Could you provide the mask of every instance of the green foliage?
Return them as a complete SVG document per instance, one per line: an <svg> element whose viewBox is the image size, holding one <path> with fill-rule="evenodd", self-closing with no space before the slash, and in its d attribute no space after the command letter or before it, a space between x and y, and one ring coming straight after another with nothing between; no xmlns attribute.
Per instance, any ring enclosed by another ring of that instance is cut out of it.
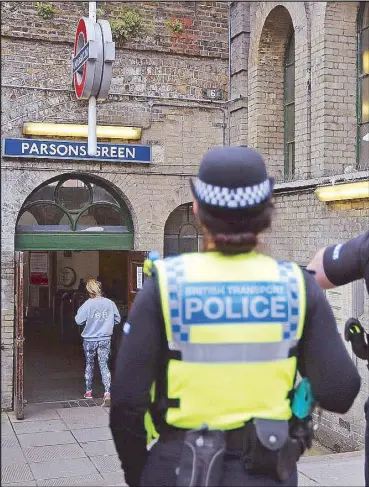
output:
<svg viewBox="0 0 369 487"><path fill-rule="evenodd" d="M165 22L165 26L170 29L173 33L178 34L182 33L183 31L183 26L182 22L178 19L167 19Z"/></svg>
<svg viewBox="0 0 369 487"><path fill-rule="evenodd" d="M115 17L111 22L111 27L113 38L118 42L125 42L131 39L136 38L143 32L143 22L140 14L137 10L131 9L121 8L117 13Z"/></svg>
<svg viewBox="0 0 369 487"><path fill-rule="evenodd" d="M53 17L55 13L55 8L52 2L45 2L41 1L36 3L37 11L39 16L45 20L53 18Z"/></svg>
<svg viewBox="0 0 369 487"><path fill-rule="evenodd" d="M97 8L96 11L96 15L97 19L102 19L104 17L105 13L104 9L102 8Z"/></svg>

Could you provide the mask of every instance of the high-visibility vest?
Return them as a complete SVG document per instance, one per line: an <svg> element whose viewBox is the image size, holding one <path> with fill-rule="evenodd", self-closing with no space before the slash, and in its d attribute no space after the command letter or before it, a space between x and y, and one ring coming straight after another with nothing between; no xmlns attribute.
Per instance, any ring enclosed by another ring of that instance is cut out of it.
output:
<svg viewBox="0 0 369 487"><path fill-rule="evenodd" d="M155 439L159 437L159 435L156 428L150 411L147 411L144 416L144 425L146 432L146 439L147 445L150 445ZM155 393L156 384L154 382L151 388L150 394L151 398L151 402L154 403Z"/></svg>
<svg viewBox="0 0 369 487"><path fill-rule="evenodd" d="M169 351L167 371L167 405L165 419L167 424L180 428L198 428L205 422L210 428L226 430L242 427L244 423L252 418L287 420L291 417L290 393L293 389L297 370L297 346L302 335L305 318L306 294L304 277L298 265L290 262L279 262L268 256L254 252L232 256L228 256L215 252L187 254L154 262L159 285Z"/></svg>

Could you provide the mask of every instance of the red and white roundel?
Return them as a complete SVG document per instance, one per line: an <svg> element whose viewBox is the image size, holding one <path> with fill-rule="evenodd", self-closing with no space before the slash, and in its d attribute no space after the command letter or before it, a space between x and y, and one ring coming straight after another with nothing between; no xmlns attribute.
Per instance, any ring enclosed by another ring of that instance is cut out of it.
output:
<svg viewBox="0 0 369 487"><path fill-rule="evenodd" d="M87 42L87 36L86 25L83 18L79 21L78 25L75 38L74 53L75 57L80 50ZM74 85L77 98L81 98L85 87L85 83L87 70L87 64L85 63L82 68L82 72L77 71L74 75Z"/></svg>
<svg viewBox="0 0 369 487"><path fill-rule="evenodd" d="M73 74L75 92L78 99L86 99L90 97L93 83L95 67L95 59L91 59L91 51L92 45L95 40L95 27L93 22L91 19L83 17L79 21L76 32L74 48L74 57L73 62L79 65L79 69ZM80 55L77 57L80 52Z"/></svg>

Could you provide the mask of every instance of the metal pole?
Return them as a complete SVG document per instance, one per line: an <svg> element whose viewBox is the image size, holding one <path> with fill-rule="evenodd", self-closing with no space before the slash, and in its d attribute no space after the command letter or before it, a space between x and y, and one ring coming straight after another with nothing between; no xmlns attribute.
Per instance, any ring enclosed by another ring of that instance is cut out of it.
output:
<svg viewBox="0 0 369 487"><path fill-rule="evenodd" d="M89 18L95 22L96 22L96 6L97 2L89 2Z"/></svg>
<svg viewBox="0 0 369 487"><path fill-rule="evenodd" d="M97 152L97 146L96 123L96 97L92 95L89 99L88 110L88 155L94 156Z"/></svg>
<svg viewBox="0 0 369 487"><path fill-rule="evenodd" d="M88 155L95 156L97 152L97 146L96 123L96 97L92 95L89 99L88 112ZM89 2L89 18L94 22L96 22L96 2Z"/></svg>

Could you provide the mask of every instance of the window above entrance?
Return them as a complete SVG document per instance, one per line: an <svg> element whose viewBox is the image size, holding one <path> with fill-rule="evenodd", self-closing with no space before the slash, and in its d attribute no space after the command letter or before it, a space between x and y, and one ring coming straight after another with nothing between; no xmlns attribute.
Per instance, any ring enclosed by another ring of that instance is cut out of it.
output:
<svg viewBox="0 0 369 487"><path fill-rule="evenodd" d="M133 227L130 212L118 193L97 183L94 179L84 175L66 175L50 181L35 190L27 199L21 209L16 226L16 243L33 241L32 245L21 245L21 249L35 248L35 241L45 241L46 234L51 238L56 235L63 238L63 249L70 249L93 248L97 245L102 249L111 249L115 243L95 244L104 234L115 235L115 242L123 237L127 241L131 242L127 248L126 244L118 249L132 248L133 238ZM77 236L84 236L83 241L88 243L82 245ZM54 242L50 250L56 249ZM44 242L41 249L45 248ZM95 243L91 240L95 239Z"/></svg>

